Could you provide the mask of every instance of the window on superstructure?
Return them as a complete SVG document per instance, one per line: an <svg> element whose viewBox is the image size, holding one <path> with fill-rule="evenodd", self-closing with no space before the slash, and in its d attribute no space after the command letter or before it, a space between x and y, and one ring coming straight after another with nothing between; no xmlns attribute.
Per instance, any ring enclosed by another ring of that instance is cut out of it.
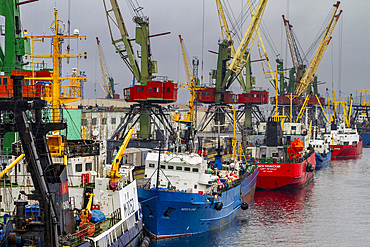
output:
<svg viewBox="0 0 370 247"><path fill-rule="evenodd" d="M160 165L161 170L162 169L166 169L166 166L164 165Z"/></svg>
<svg viewBox="0 0 370 247"><path fill-rule="evenodd" d="M3 86L7 85L7 78L3 78L3 82L2 85L5 85Z"/></svg>
<svg viewBox="0 0 370 247"><path fill-rule="evenodd" d="M343 145L349 145L349 142L343 142Z"/></svg>
<svg viewBox="0 0 370 247"><path fill-rule="evenodd" d="M111 118L111 124L116 124L116 118Z"/></svg>
<svg viewBox="0 0 370 247"><path fill-rule="evenodd" d="M170 87L167 87L167 93L170 93L171 89Z"/></svg>
<svg viewBox="0 0 370 247"><path fill-rule="evenodd" d="M97 118L92 118L92 125L97 125Z"/></svg>
<svg viewBox="0 0 370 247"><path fill-rule="evenodd" d="M198 171L199 173L199 169L197 168L193 168L192 171L197 173Z"/></svg>
<svg viewBox="0 0 370 247"><path fill-rule="evenodd" d="M85 170L88 171L92 171L92 163L86 163L85 166Z"/></svg>
<svg viewBox="0 0 370 247"><path fill-rule="evenodd" d="M149 163L149 167L154 168L155 166L155 164Z"/></svg>
<svg viewBox="0 0 370 247"><path fill-rule="evenodd" d="M102 125L106 125L107 123L107 118L102 118Z"/></svg>
<svg viewBox="0 0 370 247"><path fill-rule="evenodd" d="M190 167L185 167L184 170L187 171L191 171Z"/></svg>
<svg viewBox="0 0 370 247"><path fill-rule="evenodd" d="M148 92L152 92L152 87L148 87Z"/></svg>
<svg viewBox="0 0 370 247"><path fill-rule="evenodd" d="M75 166L76 172L82 172L82 164L80 163L81 164L76 164Z"/></svg>
<svg viewBox="0 0 370 247"><path fill-rule="evenodd" d="M197 184L195 184L194 187L194 189L197 189Z"/></svg>
<svg viewBox="0 0 370 247"><path fill-rule="evenodd" d="M170 165L168 165L168 169L173 170L174 168L174 166Z"/></svg>
<svg viewBox="0 0 370 247"><path fill-rule="evenodd" d="M178 171L182 170L182 167L181 166L176 166L176 170L180 170Z"/></svg>
<svg viewBox="0 0 370 247"><path fill-rule="evenodd" d="M82 119L82 123L81 121L82 126L87 126L87 119Z"/></svg>

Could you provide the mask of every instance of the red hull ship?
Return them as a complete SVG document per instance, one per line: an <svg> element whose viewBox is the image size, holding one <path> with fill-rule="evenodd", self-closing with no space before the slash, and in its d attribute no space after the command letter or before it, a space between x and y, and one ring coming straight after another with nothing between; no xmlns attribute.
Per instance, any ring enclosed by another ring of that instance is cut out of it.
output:
<svg viewBox="0 0 370 247"><path fill-rule="evenodd" d="M247 147L251 152L252 156L258 159L258 168L259 172L257 178L257 188L266 190L281 189L291 189L303 187L311 181L313 177L316 165L315 154L312 148L306 149L304 143L306 136L304 133L304 126L300 123L284 123L284 135L279 122L267 122L265 137L263 142L267 145Z"/></svg>
<svg viewBox="0 0 370 247"><path fill-rule="evenodd" d="M314 174L311 170L316 168L315 154L313 152L309 157L301 162L293 163L258 163L259 173L257 179L257 187L261 189L267 190L278 189L290 189L303 187L312 180Z"/></svg>
<svg viewBox="0 0 370 247"><path fill-rule="evenodd" d="M356 129L349 128L345 127L344 123L342 123L337 127L335 124L331 126L331 132L324 135L324 140L328 143L332 151L332 159L341 159L352 158L357 157L362 154L363 142L362 138L361 138Z"/></svg>
<svg viewBox="0 0 370 247"><path fill-rule="evenodd" d="M362 137L356 145L330 145L330 147L332 150L332 159L339 159L352 158L357 157L362 154L363 143L362 139Z"/></svg>

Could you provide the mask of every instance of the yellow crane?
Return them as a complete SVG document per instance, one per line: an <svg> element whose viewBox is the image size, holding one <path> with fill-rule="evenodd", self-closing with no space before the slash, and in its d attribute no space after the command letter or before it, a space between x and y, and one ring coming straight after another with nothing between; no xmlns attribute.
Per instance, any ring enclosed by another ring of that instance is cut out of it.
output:
<svg viewBox="0 0 370 247"><path fill-rule="evenodd" d="M222 5L220 0L216 0L216 4L218 12L219 22L220 22L221 32L223 38L224 40L224 32L226 35L227 39L231 42L230 46L232 54L233 58L234 57L236 53L234 45L234 43L231 36L231 32L228 26L228 25ZM261 37L260 34L258 27L257 28L256 32L259 38L259 41L263 50L263 53L270 69L270 71L272 71L266 51ZM237 78L240 84L244 91L247 91L247 86L245 83L243 78L240 73L239 73ZM248 0L250 11L253 18L253 10L250 1ZM271 75L272 81L274 81L274 75L272 72ZM240 69L240 71L246 65L246 61ZM271 81L269 76L266 77ZM241 55L244 56L244 53ZM248 56L249 58L249 53Z"/></svg>
<svg viewBox="0 0 370 247"><path fill-rule="evenodd" d="M112 163L110 172L108 173L108 177L112 178L111 179L111 182L118 182L119 178L123 175L119 174L119 165L123 157L124 153L125 150L128 144L133 133L133 128L131 128L125 138L114 159Z"/></svg>
<svg viewBox="0 0 370 247"><path fill-rule="evenodd" d="M250 50L247 57L244 56L247 50L256 37L256 33L260 24L263 14L267 4L267 0L260 0L260 1L255 11L252 15L252 18L238 48L235 53L227 71L221 86L222 88L226 85L230 86L236 75L237 77L246 64L248 60L250 55Z"/></svg>
<svg viewBox="0 0 370 247"><path fill-rule="evenodd" d="M340 2L338 0L337 3L332 6L334 6L334 10L332 14L329 22L325 30L317 50L315 55L304 74L303 75L298 86L295 91L297 96L304 94L311 82L314 77L314 75L316 72L319 64L330 42L332 33L333 32L335 27L342 12L342 10L338 11L339 6Z"/></svg>
<svg viewBox="0 0 370 247"><path fill-rule="evenodd" d="M204 88L196 86L196 82L197 78L195 78L193 73L191 70L188 57L186 51L185 46L183 40L183 39L180 34L179 37L180 43L181 45L182 53L184 64L187 80L187 84L185 86L181 85L180 86L189 90L190 90L189 111L185 113L183 118L181 119L180 113L176 113L172 116L174 121L179 121L185 123L190 123L194 122L194 105L196 98L196 92L197 90L201 90Z"/></svg>

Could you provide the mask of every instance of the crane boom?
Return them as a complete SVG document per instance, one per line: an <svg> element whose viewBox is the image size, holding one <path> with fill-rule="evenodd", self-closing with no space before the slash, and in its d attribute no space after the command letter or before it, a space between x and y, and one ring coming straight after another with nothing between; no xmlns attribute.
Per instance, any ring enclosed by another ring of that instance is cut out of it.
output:
<svg viewBox="0 0 370 247"><path fill-rule="evenodd" d="M139 65L132 46L129 37L123 18L121 14L117 0L110 0L111 6L112 8L108 10L105 0L103 0L104 8L105 8L108 25L112 42L116 49L119 54L130 70L138 81L141 81L141 73ZM121 37L120 39L114 39L111 26L112 21L116 27L117 26L119 30ZM116 21L115 22L108 12L113 11ZM123 49L120 44L122 41L124 45Z"/></svg>
<svg viewBox="0 0 370 247"><path fill-rule="evenodd" d="M244 58L244 55L250 44L253 38L253 36L260 23L262 17L268 0L260 0L255 12L252 14L252 18L246 31L236 52L231 62L228 70L225 76L223 81L222 86L225 86L228 81L230 81L230 78L233 73L237 75L239 74L247 62L247 59Z"/></svg>
<svg viewBox="0 0 370 247"><path fill-rule="evenodd" d="M98 37L96 37L99 55L99 59L100 63L101 71L103 79L104 92L105 92L107 97L113 99L114 97L114 89L112 84L111 83L112 78L110 78L108 72L105 62L100 44Z"/></svg>
<svg viewBox="0 0 370 247"><path fill-rule="evenodd" d="M335 8L333 12L330 20L325 30L316 53L310 64L301 79L296 91L297 96L298 96L302 95L310 84L317 70L319 64L326 50L326 49L330 42L332 33L333 32L335 27L342 12L342 10L341 9L337 15L337 13L339 6L340 2L338 0L337 3L333 5Z"/></svg>
<svg viewBox="0 0 370 247"><path fill-rule="evenodd" d="M119 165L121 161L124 154L124 152L133 133L133 128L131 128L126 136L114 159L112 163L110 173L109 171L108 177L110 177L112 181L113 182L115 182L123 175L119 174Z"/></svg>
<svg viewBox="0 0 370 247"><path fill-rule="evenodd" d="M181 35L179 35L180 42L182 51L183 58L185 70L187 78L187 83L191 84L191 83L193 79L193 74L190 68L189 60L188 59L185 48Z"/></svg>
<svg viewBox="0 0 370 247"><path fill-rule="evenodd" d="M297 45L294 34L293 35L292 27L293 27L288 20L286 20L284 15L282 15L283 20L285 28L286 34L287 39L289 47L293 65L296 69L297 70L302 64L303 66L303 60L300 54L300 52Z"/></svg>

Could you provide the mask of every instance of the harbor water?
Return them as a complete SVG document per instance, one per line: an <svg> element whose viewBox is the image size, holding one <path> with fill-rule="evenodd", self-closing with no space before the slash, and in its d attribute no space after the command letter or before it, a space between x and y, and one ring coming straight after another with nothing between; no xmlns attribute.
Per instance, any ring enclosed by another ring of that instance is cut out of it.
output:
<svg viewBox="0 0 370 247"><path fill-rule="evenodd" d="M177 247L204 246L368 246L370 242L370 149L363 149L363 154L357 159L332 161L331 166L315 172L314 180L304 188L291 191L256 191L255 200L248 210L244 211L240 210L236 219L230 224L222 229L185 237L156 241L152 240L150 246L154 247L171 246Z"/></svg>

